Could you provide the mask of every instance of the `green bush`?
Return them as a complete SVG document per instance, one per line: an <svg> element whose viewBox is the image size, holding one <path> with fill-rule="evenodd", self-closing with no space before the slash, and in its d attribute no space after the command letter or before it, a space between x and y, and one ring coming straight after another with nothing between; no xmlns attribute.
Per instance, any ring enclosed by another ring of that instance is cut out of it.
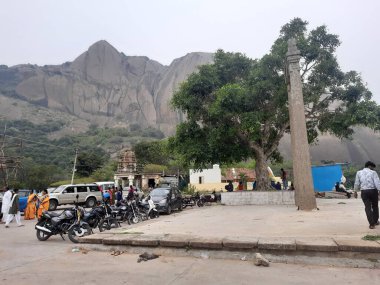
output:
<svg viewBox="0 0 380 285"><path fill-rule="evenodd" d="M90 177L86 177L84 178L80 178L74 179L74 184L88 183L92 183L96 181L94 178ZM70 184L71 184L71 180L61 180L63 181L58 181L51 184L49 185L52 187L57 187L61 185Z"/></svg>

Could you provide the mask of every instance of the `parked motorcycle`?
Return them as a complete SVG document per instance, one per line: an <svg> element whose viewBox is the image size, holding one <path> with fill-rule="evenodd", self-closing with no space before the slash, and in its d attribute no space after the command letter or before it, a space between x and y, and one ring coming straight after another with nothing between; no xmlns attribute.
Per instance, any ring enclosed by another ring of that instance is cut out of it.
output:
<svg viewBox="0 0 380 285"><path fill-rule="evenodd" d="M116 214L110 205L108 200L104 200L102 203L101 207L103 208L105 214L99 223L98 227L100 231L101 232L105 230L109 230L112 228L117 228L120 226L120 222Z"/></svg>
<svg viewBox="0 0 380 285"><path fill-rule="evenodd" d="M210 194L201 194L200 196L198 192L198 195L196 204L200 207L202 207L205 205L211 205L211 203L221 202L221 194L214 191Z"/></svg>
<svg viewBox="0 0 380 285"><path fill-rule="evenodd" d="M188 206L192 207L196 205L197 205L197 201L199 200L199 193L196 197L196 195L184 195L182 199L182 207L183 209L187 207Z"/></svg>
<svg viewBox="0 0 380 285"><path fill-rule="evenodd" d="M75 219L73 224L69 227L68 232L68 236L70 240L74 243L78 243L79 241L78 237L81 237L92 234L92 230L88 223L84 222L82 218L84 215L84 208L75 203L75 208L74 215Z"/></svg>
<svg viewBox="0 0 380 285"><path fill-rule="evenodd" d="M132 201L128 201L128 215L127 220L129 224L141 222L143 219L135 200L130 200Z"/></svg>
<svg viewBox="0 0 380 285"><path fill-rule="evenodd" d="M46 211L42 213L42 215L40 219L35 226L37 239L41 241L45 241L53 235L59 234L62 238L64 240L63 234L68 234L69 239L76 244L78 241L78 237L80 237L91 234L91 229L89 225L85 222L81 220L84 212L83 208L78 206L78 204L74 202L75 205L72 209L66 210L60 213L50 212Z"/></svg>

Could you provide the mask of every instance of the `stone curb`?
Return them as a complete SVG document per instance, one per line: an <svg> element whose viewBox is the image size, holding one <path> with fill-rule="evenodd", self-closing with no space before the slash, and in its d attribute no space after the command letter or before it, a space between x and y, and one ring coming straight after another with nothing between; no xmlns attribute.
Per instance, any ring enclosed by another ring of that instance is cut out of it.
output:
<svg viewBox="0 0 380 285"><path fill-rule="evenodd" d="M252 250L256 249L270 251L285 251L294 252L298 251L305 252L347 252L370 253L380 253L380 242L376 241L352 240L325 238L318 239L304 238L265 238L243 237L227 237L223 238L203 237L198 237L186 235L172 235L168 234L164 235L142 234L95 234L80 238L81 243L113 245L121 245L150 247L189 248L199 249L222 250Z"/></svg>
<svg viewBox="0 0 380 285"><path fill-rule="evenodd" d="M296 250L307 251L329 252L336 252L340 249L336 243L333 239L307 239L297 238L296 241Z"/></svg>
<svg viewBox="0 0 380 285"><path fill-rule="evenodd" d="M190 248L205 249L222 249L223 247L223 239L221 238L209 238L195 237L190 239L189 246Z"/></svg>
<svg viewBox="0 0 380 285"><path fill-rule="evenodd" d="M258 244L258 238L227 238L223 239L223 247L229 249L252 249L257 248Z"/></svg>
<svg viewBox="0 0 380 285"><path fill-rule="evenodd" d="M337 244L340 252L341 251L361 252L370 253L380 253L380 243L379 243L375 241L355 240L351 240L335 239L335 241Z"/></svg>
<svg viewBox="0 0 380 285"><path fill-rule="evenodd" d="M285 238L281 239L277 238L273 239L274 238L260 238L258 242L258 249L271 250L276 250L295 251L296 249L296 244L295 239L289 238Z"/></svg>
<svg viewBox="0 0 380 285"><path fill-rule="evenodd" d="M190 239L191 239L189 236L185 235L165 235L160 241L160 246L165 247L185 248L189 247Z"/></svg>

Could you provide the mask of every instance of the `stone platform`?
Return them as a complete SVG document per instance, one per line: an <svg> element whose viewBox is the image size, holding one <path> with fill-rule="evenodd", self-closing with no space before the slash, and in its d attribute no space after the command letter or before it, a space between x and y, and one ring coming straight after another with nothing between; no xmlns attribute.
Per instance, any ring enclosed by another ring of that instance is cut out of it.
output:
<svg viewBox="0 0 380 285"><path fill-rule="evenodd" d="M221 203L224 205L236 206L239 205L295 205L294 195L294 191L288 191L282 190L280 191L268 191L264 192L256 191L245 191L223 192L221 194Z"/></svg>
<svg viewBox="0 0 380 285"><path fill-rule="evenodd" d="M170 215L161 215L160 218L85 237L82 246L104 250L120 249L130 252L153 251L159 254L190 256L200 256L205 255L217 258L253 258L254 252L260 252L272 262L300 263L305 264L338 265L358 267L380 268L380 242L361 240L366 235L380 235L380 225L373 230L369 230L361 199L317 199L317 203L320 210L310 211L298 211L294 205L270 205L226 206L222 205L187 208L181 212L175 212Z"/></svg>

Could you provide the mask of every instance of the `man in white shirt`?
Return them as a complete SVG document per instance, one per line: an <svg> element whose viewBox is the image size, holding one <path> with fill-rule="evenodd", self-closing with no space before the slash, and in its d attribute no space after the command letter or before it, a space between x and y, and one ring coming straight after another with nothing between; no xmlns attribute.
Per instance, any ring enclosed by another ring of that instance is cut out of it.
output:
<svg viewBox="0 0 380 285"><path fill-rule="evenodd" d="M1 211L3 215L1 224L2 223L3 224L6 222L8 214L10 207L11 200L12 196L12 192L10 191L8 187L5 187L3 191L4 191L4 195L3 195Z"/></svg>
<svg viewBox="0 0 380 285"><path fill-rule="evenodd" d="M356 191L361 190L361 195L363 202L365 206L365 210L370 229L374 229L376 225L379 225L379 219L378 196L378 192L380 189L380 181L377 173L373 170L376 166L373 162L369 161L365 163L365 168L357 172L355 180L354 189Z"/></svg>

